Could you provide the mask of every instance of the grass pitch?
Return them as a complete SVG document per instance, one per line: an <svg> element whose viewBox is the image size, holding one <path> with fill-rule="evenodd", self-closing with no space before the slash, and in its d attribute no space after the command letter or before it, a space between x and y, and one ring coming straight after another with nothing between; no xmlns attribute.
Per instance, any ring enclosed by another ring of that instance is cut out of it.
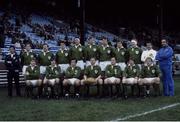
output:
<svg viewBox="0 0 180 122"><path fill-rule="evenodd" d="M21 97L13 97L11 98L7 97L7 88L0 88L0 120L4 121L7 120L12 120L23 121L27 120L31 121L36 120L36 121L41 120L47 121L54 120L79 120L77 121L100 120L104 121L116 120L117 118L121 118L139 113L141 113L162 107L168 105L180 102L180 78L176 77L175 80L175 97L166 97L162 96L158 97L152 97L143 99L139 98L130 98L126 100L118 99L113 100L109 98L98 99L80 100L62 100L64 99L56 100L44 100L46 99L34 100L29 98ZM172 120L180 120L180 105L175 107L145 115L146 116L136 117L128 120L155 120L161 120L165 121Z"/></svg>

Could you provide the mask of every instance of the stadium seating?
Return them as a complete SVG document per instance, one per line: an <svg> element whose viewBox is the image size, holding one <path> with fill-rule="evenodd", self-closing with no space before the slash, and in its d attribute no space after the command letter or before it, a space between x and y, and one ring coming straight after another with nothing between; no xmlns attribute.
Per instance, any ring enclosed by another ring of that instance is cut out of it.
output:
<svg viewBox="0 0 180 122"><path fill-rule="evenodd" d="M20 32L25 34L26 36L26 38L30 38L31 42L36 44L37 43L41 44L46 43L51 47L50 50L55 53L59 48L58 44L58 40L65 39L65 38L67 35L68 40L72 40L76 37L79 36L75 33L71 32L66 35L65 34L59 32L55 32L53 35L54 39L52 40L45 40L44 37L42 37L38 36L34 31L33 33L33 28L31 27L27 24L22 24L20 28ZM92 30L93 26L89 24L87 24L88 32L86 35L86 37L91 36L92 34L94 35L96 39L96 43L99 43L100 39L100 37L105 36L106 38L107 36L111 43L113 43L113 38L118 38L116 35L112 34L101 29L97 29L102 31L98 32L93 32ZM56 21L56 23L60 22L56 20L54 20L50 17L41 16L36 14L31 14L30 18L31 22L32 26L33 25L37 24L41 26L48 25L52 26L52 21ZM6 55L8 51L8 49L12 44L13 46L12 39L12 38L7 36L5 39L4 47L2 50L3 54ZM8 21L14 26L15 26L15 22L16 14L12 14L12 16L10 20ZM68 26L68 24L63 22L64 21L60 21L61 24L61 25ZM61 27L56 24L55 27L57 29L59 29ZM41 51L38 49L33 49L38 53ZM21 49L17 49L18 53L19 55L20 50ZM3 13L1 10L0 15L4 14Z"/></svg>
<svg viewBox="0 0 180 122"><path fill-rule="evenodd" d="M49 45L50 49L50 51L54 54L57 52L60 47L58 44L59 40L64 39L67 37L69 42L69 40L73 40L74 38L79 36L77 33L73 32L69 32L65 34L65 33L57 31L57 30L62 29L67 29L63 27L68 27L69 24L61 20L55 20L51 17L38 15L36 14L31 14L30 19L30 25L28 24L21 24L20 31L20 32L25 34L26 36L27 37L23 39L27 39L29 38L32 42L34 44L41 44L46 43ZM88 38L88 37L93 35L95 38L96 44L98 44L100 40L101 37L107 37L111 44L114 45L115 45L114 39L116 39L119 37L115 35L106 31L95 27L89 24L86 24L87 28L85 37ZM50 34L53 36L53 39L45 39L42 35L42 37L37 34L37 33L33 31L33 27L35 26L36 28L36 25L39 25L40 27L50 25L48 26L54 27L56 31ZM6 54L7 54L9 49L8 49L11 45L15 45L13 43L12 37L6 35L4 43L4 48L2 48L3 59L4 59ZM13 13L11 16L11 19L8 20L11 25L13 25L14 28L12 29L15 29L15 23L16 25L15 19L17 16L17 15ZM130 46L130 41L126 38L122 38L123 42L125 42L127 46ZM40 50L42 49L36 48L32 50L34 50L36 54L38 54L42 51ZM16 49L17 53L20 54L21 50L22 49ZM0 15L1 17L4 13L4 12L0 10ZM1 79L0 82L3 81L3 78L5 75L0 76Z"/></svg>
<svg viewBox="0 0 180 122"><path fill-rule="evenodd" d="M2 85L7 84L7 70L0 70L0 85ZM25 82L24 79L24 75L23 77L22 72L19 73L20 79L20 83L24 83ZM14 84L14 81L13 82Z"/></svg>
<svg viewBox="0 0 180 122"><path fill-rule="evenodd" d="M36 14L32 14L31 19L33 21L30 21L34 24L46 25L51 24L47 19L37 15Z"/></svg>

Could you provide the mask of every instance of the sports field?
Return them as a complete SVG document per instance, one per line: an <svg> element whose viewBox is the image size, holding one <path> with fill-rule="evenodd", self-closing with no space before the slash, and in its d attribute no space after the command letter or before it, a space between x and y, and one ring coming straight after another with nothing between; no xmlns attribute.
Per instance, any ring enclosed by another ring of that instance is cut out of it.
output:
<svg viewBox="0 0 180 122"><path fill-rule="evenodd" d="M21 97L13 97L11 98L7 97L7 92L5 88L0 88L0 120L16 120L20 121L27 120L85 120L102 120L109 121L114 120L112 121L121 120L164 120L162 121L171 120L180 120L180 78L175 77L175 97L162 97L164 96L156 97L152 97L143 99L141 98L130 98L126 100L122 100L121 98L117 99L104 98L102 99L93 98L86 100L69 99L69 100L62 99L58 100L44 100L46 99L34 100L29 98Z"/></svg>

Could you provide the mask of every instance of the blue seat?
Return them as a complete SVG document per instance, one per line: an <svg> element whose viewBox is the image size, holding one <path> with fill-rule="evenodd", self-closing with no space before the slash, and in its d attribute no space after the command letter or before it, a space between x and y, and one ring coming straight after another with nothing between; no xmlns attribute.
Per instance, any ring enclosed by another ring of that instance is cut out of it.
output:
<svg viewBox="0 0 180 122"><path fill-rule="evenodd" d="M54 47L50 47L50 50L59 50L60 46L52 46Z"/></svg>

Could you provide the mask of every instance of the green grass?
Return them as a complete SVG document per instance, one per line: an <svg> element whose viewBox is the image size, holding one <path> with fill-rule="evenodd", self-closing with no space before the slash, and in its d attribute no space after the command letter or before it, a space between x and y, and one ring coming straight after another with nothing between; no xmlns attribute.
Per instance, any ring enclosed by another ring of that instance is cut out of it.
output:
<svg viewBox="0 0 180 122"><path fill-rule="evenodd" d="M145 116L137 117L130 120L136 120L141 121L145 120L158 121L164 121L164 120L168 121L172 120L170 121L176 121L180 120L180 106L176 106L176 107L170 109L162 110L164 111L159 111L149 114Z"/></svg>
<svg viewBox="0 0 180 122"><path fill-rule="evenodd" d="M175 103L180 102L180 80L176 77L175 84L176 88L174 97L162 97L164 96L154 98L154 97L144 99L136 98L131 98L127 100L115 99L116 100L106 99L100 99L78 100L43 100L45 99L37 100L33 100L29 98L19 97L15 97L11 98L7 97L7 92L4 88L0 88L0 120L18 120L16 121L25 120L62 120L115 120L116 118L120 118L135 114L140 113ZM152 113L145 116L133 118L130 120L180 120L180 106L175 106L177 107L167 109L165 110Z"/></svg>

